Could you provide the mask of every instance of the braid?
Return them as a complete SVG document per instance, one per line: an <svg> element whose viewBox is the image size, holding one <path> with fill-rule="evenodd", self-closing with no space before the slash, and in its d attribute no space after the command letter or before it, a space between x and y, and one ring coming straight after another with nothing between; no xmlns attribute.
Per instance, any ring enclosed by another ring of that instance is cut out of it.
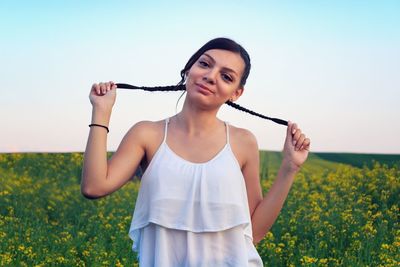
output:
<svg viewBox="0 0 400 267"><path fill-rule="evenodd" d="M271 118L253 111L245 108L237 104L230 101L228 101L224 103L234 108L239 110L261 118L274 121L276 123L284 125L288 125L288 122L284 120L276 118Z"/></svg>
<svg viewBox="0 0 400 267"><path fill-rule="evenodd" d="M157 91L182 91L186 90L186 88L184 84L182 84L183 80L176 85L174 86L163 86L147 87L141 86L141 87L128 84L120 83L116 83L118 89L132 89L148 91L152 92ZM261 118L273 121L276 123L288 126L288 122L284 120L276 118L272 118L258 113L243 107L237 104L230 101L228 101L224 103L234 108L239 110Z"/></svg>
<svg viewBox="0 0 400 267"><path fill-rule="evenodd" d="M181 84L180 84L173 86L158 86L152 87L136 86L128 84L120 83L116 83L118 89L132 89L148 91L152 92L157 91L180 91L185 90L185 86Z"/></svg>

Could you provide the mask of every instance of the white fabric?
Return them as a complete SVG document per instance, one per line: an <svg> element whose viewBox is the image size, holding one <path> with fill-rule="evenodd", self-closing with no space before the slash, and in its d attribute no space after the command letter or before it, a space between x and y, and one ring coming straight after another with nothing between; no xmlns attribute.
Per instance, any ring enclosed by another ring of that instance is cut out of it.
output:
<svg viewBox="0 0 400 267"><path fill-rule="evenodd" d="M137 252L140 266L145 267L157 266L168 267L190 267L215 266L240 267L247 266L255 267L264 266L252 242L252 233L251 222L244 179L239 165L231 149L229 142L229 128L226 122L227 142L223 149L212 159L204 163L195 163L185 160L172 151L167 144L168 118L166 121L164 139L143 175L128 236L133 240L132 250Z"/></svg>

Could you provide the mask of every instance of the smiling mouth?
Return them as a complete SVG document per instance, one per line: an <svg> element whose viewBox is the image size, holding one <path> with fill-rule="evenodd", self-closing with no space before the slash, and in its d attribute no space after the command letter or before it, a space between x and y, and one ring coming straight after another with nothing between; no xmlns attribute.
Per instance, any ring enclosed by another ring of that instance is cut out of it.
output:
<svg viewBox="0 0 400 267"><path fill-rule="evenodd" d="M203 85L195 83L195 85L199 88L200 88L201 91L203 91L207 92L211 94L214 94L214 92L212 91L207 87Z"/></svg>

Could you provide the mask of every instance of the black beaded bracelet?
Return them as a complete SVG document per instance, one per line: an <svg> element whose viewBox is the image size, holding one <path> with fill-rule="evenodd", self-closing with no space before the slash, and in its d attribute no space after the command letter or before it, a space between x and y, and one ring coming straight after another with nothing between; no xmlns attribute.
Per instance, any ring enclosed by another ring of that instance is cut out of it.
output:
<svg viewBox="0 0 400 267"><path fill-rule="evenodd" d="M108 127L103 125L97 124L89 124L89 127L93 126L97 126L105 128L107 131L108 134L109 132L109 131Z"/></svg>

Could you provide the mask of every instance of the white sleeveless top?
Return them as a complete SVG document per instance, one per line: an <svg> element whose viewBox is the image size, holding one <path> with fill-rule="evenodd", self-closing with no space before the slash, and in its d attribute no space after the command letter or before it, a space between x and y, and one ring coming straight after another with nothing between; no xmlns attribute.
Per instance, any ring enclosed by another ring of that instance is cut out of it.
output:
<svg viewBox="0 0 400 267"><path fill-rule="evenodd" d="M252 241L252 229L245 182L239 164L232 151L229 141L229 128L226 122L227 142L223 149L209 161L202 163L194 163L184 159L172 151L166 143L169 119L167 117L165 125L164 139L148 166L141 179L141 183L129 232L129 236L133 241L132 250L138 253L139 266L144 267L204 267L208 266L225 267L259 267L264 265Z"/></svg>

